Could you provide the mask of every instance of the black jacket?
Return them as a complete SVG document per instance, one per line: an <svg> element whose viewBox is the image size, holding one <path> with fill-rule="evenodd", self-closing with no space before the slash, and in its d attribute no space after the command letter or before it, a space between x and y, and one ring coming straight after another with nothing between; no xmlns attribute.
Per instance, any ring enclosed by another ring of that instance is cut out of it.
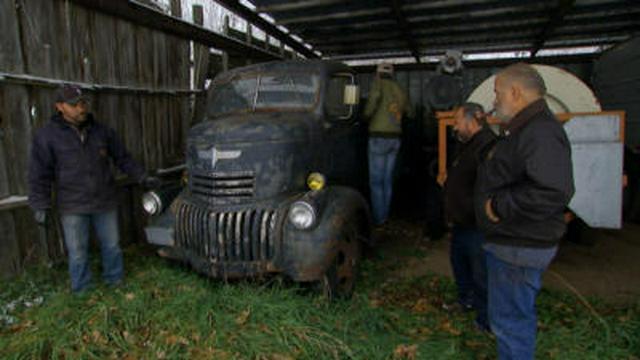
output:
<svg viewBox="0 0 640 360"><path fill-rule="evenodd" d="M473 195L477 172L477 168L481 160L495 141L496 137L488 127L484 127L478 132L466 143L461 145L447 173L447 178L444 187L445 206L448 220L454 223L454 225L466 228L475 228L476 226Z"/></svg>
<svg viewBox="0 0 640 360"><path fill-rule="evenodd" d="M52 200L52 189L54 190L58 208L61 213L88 213L113 209L117 206L116 188L111 168L112 163L136 181L141 181L144 176L144 170L135 162L117 137L113 129L94 121L93 116L90 114L82 131L72 126L59 115L54 115L49 122L36 132L32 143L28 174L30 206L35 210L50 209Z"/></svg>
<svg viewBox="0 0 640 360"><path fill-rule="evenodd" d="M540 99L524 109L513 118L502 131L495 146L488 152L486 160L478 168L475 203L477 223L485 233L487 242L513 246L546 248L556 245L566 230L563 213L574 193L570 143L562 126L548 108L545 101ZM485 210L486 199L493 199L493 208L501 220L496 224L489 222Z"/></svg>

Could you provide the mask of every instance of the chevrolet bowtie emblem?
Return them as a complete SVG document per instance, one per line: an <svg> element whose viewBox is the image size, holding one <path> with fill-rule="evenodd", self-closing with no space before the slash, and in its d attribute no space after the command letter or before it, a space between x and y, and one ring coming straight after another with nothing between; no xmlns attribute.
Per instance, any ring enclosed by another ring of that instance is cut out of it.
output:
<svg viewBox="0 0 640 360"><path fill-rule="evenodd" d="M242 152L241 150L227 151L222 151L218 150L214 147L212 147L210 151L211 153L211 168L215 168L216 163L220 160L233 159L235 159L241 156Z"/></svg>

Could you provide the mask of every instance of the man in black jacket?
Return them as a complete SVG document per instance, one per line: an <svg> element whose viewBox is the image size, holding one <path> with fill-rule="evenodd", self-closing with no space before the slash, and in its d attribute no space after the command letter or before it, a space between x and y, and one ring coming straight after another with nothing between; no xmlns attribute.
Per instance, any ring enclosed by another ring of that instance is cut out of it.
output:
<svg viewBox="0 0 640 360"><path fill-rule="evenodd" d="M52 206L52 191L55 195L57 208L60 214L68 256L72 291L81 292L90 285L91 277L88 255L90 224L94 227L101 249L104 282L111 285L118 285L123 279L123 263L119 240L116 187L111 169L112 163L132 178L148 186L154 185L159 180L145 176L144 171L131 157L112 129L95 121L88 109L88 103L79 87L72 85L64 85L57 92L55 105L57 112L48 123L36 132L32 143L28 176L30 205L34 211L36 221L41 225L46 225Z"/></svg>
<svg viewBox="0 0 640 360"><path fill-rule="evenodd" d="M570 144L562 126L549 109L543 97L546 91L543 79L530 65L519 63L508 67L498 74L495 81L495 104L496 116L501 120L501 133L494 148L489 151L486 160L479 166L475 197L476 218L486 237L488 284L488 305L490 326L497 338L499 359L534 359L537 326L535 300L540 288L542 274L556 254L558 243L566 229L563 213L574 192Z"/></svg>
<svg viewBox="0 0 640 360"><path fill-rule="evenodd" d="M465 103L454 112L454 131L461 145L449 169L444 186L445 207L448 220L453 224L450 249L450 259L458 294L458 305L464 309L476 309L476 324L480 330L490 331L487 316L487 295L486 262L483 246L484 237L481 231L476 226L473 201L473 195L478 165L486 152L495 141L495 135L487 126L482 106L474 103Z"/></svg>

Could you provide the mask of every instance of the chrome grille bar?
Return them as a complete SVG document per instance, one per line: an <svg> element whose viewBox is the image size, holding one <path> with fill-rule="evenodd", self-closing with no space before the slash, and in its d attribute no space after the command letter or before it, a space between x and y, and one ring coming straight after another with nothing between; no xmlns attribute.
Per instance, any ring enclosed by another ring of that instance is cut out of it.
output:
<svg viewBox="0 0 640 360"><path fill-rule="evenodd" d="M277 217L276 210L255 209L233 212L211 212L187 203L181 203L177 210L176 237L177 246L189 250L194 254L219 262L232 261L256 261L272 259L276 252L276 236L275 232Z"/></svg>
<svg viewBox="0 0 640 360"><path fill-rule="evenodd" d="M214 173L197 172L191 175L189 184L189 188L193 194L207 200L218 198L242 198L244 199L253 197L255 190L255 175L251 172Z"/></svg>

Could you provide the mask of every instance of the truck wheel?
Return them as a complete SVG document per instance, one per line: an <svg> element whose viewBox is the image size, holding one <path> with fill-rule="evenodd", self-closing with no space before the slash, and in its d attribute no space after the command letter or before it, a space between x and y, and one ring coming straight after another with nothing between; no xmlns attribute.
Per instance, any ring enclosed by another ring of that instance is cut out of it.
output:
<svg viewBox="0 0 640 360"><path fill-rule="evenodd" d="M361 247L359 233L359 228L354 224L349 224L344 227L341 236L341 240L335 257L331 264L320 281L320 290L322 295L328 300L343 299L349 299L352 295L354 290L357 272L357 266L360 260L361 252Z"/></svg>

